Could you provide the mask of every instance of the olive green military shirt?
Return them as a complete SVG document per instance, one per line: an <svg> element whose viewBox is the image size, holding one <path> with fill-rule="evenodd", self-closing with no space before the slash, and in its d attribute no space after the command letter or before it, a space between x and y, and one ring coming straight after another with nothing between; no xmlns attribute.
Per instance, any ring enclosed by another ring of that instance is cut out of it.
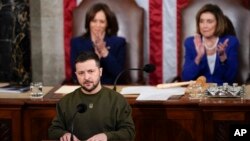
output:
<svg viewBox="0 0 250 141"><path fill-rule="evenodd" d="M105 133L109 140L133 140L135 136L135 127L131 116L132 111L130 106L124 97L120 94L106 87L102 87L102 88L98 93L89 95L82 92L80 87L73 92L64 96L58 103L56 108L57 114L53 121L49 129L49 139L58 139L66 133L71 131L72 119L75 112L76 114L78 104L82 103L87 105L87 110L83 113L77 113L73 121L73 133L77 138L81 140L85 140L91 137L96 134L101 133Z"/></svg>

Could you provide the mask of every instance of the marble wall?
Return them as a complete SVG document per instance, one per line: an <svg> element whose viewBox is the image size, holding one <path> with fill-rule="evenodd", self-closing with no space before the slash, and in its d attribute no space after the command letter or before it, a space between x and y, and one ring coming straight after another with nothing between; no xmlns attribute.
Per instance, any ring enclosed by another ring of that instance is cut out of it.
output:
<svg viewBox="0 0 250 141"><path fill-rule="evenodd" d="M65 77L64 50L64 44L63 35L64 37L63 28L63 0L30 0L30 20L31 36L32 68L32 77L33 81L42 81L44 85L55 85L60 84L64 81Z"/></svg>
<svg viewBox="0 0 250 141"><path fill-rule="evenodd" d="M31 60L30 31L29 8L29 4L28 0L1 0L0 3L0 82L9 82L15 85L29 85L31 78Z"/></svg>

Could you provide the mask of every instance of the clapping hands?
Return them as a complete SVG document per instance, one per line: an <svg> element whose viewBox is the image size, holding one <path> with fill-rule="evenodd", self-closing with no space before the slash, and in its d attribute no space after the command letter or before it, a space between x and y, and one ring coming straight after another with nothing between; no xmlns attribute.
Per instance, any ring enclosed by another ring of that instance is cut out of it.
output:
<svg viewBox="0 0 250 141"><path fill-rule="evenodd" d="M196 36L195 34L194 41L195 47L197 54L197 56L202 57L205 53L205 48L203 43L202 42L201 38L199 34L197 34Z"/></svg>
<svg viewBox="0 0 250 141"><path fill-rule="evenodd" d="M194 37L194 41L195 47L197 54L196 58L195 59L195 63L198 64L205 53L205 46L203 42L202 44L201 36L198 34L197 33ZM226 39L223 43L219 43L217 47L217 51L221 62L224 62L227 58L226 51L226 47L227 49L229 39Z"/></svg>
<svg viewBox="0 0 250 141"><path fill-rule="evenodd" d="M195 59L195 63L198 64L199 64L199 63L201 59L205 53L205 48L203 42L202 44L201 36L198 34L197 33L194 37L194 41L195 47L197 54L196 58Z"/></svg>
<svg viewBox="0 0 250 141"><path fill-rule="evenodd" d="M229 39L226 39L223 43L219 43L217 50L219 57L221 62L224 62L227 58L226 51L226 47L227 49Z"/></svg>
<svg viewBox="0 0 250 141"><path fill-rule="evenodd" d="M106 43L103 39L103 36L101 34L97 33L98 34L94 34L94 39L93 43L94 41L94 46L95 52L99 57L100 58L105 58L108 54L109 53L107 48L106 47Z"/></svg>

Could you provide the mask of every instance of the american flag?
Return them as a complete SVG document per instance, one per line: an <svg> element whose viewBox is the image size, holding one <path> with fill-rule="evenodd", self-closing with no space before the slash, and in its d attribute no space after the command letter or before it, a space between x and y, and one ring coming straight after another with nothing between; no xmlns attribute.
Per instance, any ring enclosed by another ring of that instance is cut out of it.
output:
<svg viewBox="0 0 250 141"><path fill-rule="evenodd" d="M145 31L146 35L144 41L145 53L145 63L151 63L156 65L156 71L150 74L148 83L152 85L170 81L180 73L181 61L180 63L181 53L181 45L176 41L181 40L176 36L180 29L176 27L180 24L178 24L177 20L181 13L177 12L178 8L182 8L189 0L135 0L139 6L145 9ZM69 47L70 49L69 41L71 37L72 33L72 11L82 0L64 0L64 33L65 60L66 78L70 78L71 73L69 61Z"/></svg>

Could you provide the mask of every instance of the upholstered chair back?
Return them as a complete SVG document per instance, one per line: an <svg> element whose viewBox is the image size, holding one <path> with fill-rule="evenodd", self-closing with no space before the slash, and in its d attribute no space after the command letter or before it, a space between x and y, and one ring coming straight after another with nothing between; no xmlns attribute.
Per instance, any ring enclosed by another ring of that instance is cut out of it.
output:
<svg viewBox="0 0 250 141"><path fill-rule="evenodd" d="M183 32L182 37L183 42L186 37L193 35L196 33L196 29L195 18L197 11L204 5L208 3L217 4L222 9L224 14L227 15L232 22L234 26L236 33L237 38L239 39L240 45L238 52L239 52L239 69L237 78L237 82L240 83L246 83L247 80L249 76L250 68L250 56L249 52L250 48L250 14L249 9L245 9L240 3L240 1L236 0L192 0L194 1L190 2L186 9L183 10L182 15L183 22L182 28ZM183 51L185 51L183 46ZM183 55L185 54L184 52Z"/></svg>
<svg viewBox="0 0 250 141"><path fill-rule="evenodd" d="M119 28L118 32L118 36L121 36L125 38L127 42L127 51L126 68L140 68L144 65L143 56L143 28L144 14L144 10L140 7L138 6L134 0L82 0L78 7L74 9L73 14L73 36L77 36L82 35L85 31L85 15L88 10L93 4L101 2L102 3L106 3L115 14L117 18ZM143 72L139 71L127 71L130 73L128 73L126 78L128 83L140 83L138 84L144 83Z"/></svg>

